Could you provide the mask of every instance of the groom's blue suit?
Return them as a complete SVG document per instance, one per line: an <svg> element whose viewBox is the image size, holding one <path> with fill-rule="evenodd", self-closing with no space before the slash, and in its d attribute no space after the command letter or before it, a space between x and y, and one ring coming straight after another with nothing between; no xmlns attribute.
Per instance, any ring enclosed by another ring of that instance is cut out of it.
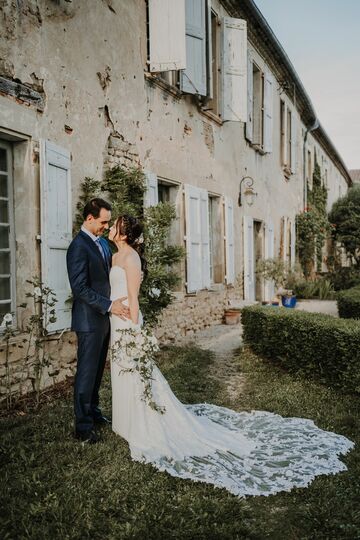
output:
<svg viewBox="0 0 360 540"><path fill-rule="evenodd" d="M72 320L72 329L77 333L78 347L77 370L75 380L74 395L76 434L87 433L93 429L96 418L102 416L99 407L99 389L105 365L110 335L109 309L111 305L109 275L111 264L111 251L106 240L100 237L102 253L91 237L81 230L70 244L67 254L67 266L70 283L73 295Z"/></svg>

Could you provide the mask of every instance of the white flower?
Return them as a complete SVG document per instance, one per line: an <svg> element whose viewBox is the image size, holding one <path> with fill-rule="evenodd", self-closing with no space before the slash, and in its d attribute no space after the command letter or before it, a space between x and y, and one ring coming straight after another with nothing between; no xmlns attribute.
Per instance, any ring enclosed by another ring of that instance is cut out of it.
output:
<svg viewBox="0 0 360 540"><path fill-rule="evenodd" d="M35 287L34 290L34 294L36 297L40 297L42 296L42 292L40 287Z"/></svg>
<svg viewBox="0 0 360 540"><path fill-rule="evenodd" d="M6 313L2 319L1 328L7 327L6 326L11 324L13 321L13 315L10 313Z"/></svg>
<svg viewBox="0 0 360 540"><path fill-rule="evenodd" d="M159 297L160 296L160 292L162 292L157 288L152 288L151 291L151 296L155 297Z"/></svg>

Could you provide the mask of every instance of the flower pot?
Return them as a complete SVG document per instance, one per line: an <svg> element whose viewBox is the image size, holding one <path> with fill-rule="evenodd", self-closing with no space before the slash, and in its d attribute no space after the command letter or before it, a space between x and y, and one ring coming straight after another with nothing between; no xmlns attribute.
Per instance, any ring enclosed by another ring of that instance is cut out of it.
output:
<svg viewBox="0 0 360 540"><path fill-rule="evenodd" d="M238 323L240 319L240 314L239 310L235 310L227 309L229 310L225 310L224 314L225 322L226 325L233 325Z"/></svg>
<svg viewBox="0 0 360 540"><path fill-rule="evenodd" d="M284 295L282 297L282 305L287 308L295 308L297 300L295 295L292 296Z"/></svg>

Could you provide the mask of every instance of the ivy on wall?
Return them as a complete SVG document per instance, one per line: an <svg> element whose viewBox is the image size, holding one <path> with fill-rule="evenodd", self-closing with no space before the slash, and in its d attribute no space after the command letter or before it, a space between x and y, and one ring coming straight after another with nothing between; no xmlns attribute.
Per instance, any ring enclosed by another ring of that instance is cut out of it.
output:
<svg viewBox="0 0 360 540"><path fill-rule="evenodd" d="M74 226L74 234L78 232L83 221L82 211L86 202L95 197L104 197L112 206L112 218L116 219L120 215L128 214L140 219L144 227L144 256L147 262L147 274L142 283L140 293L140 305L146 324L153 326L156 324L163 309L171 303L173 289L180 279L173 267L185 256L183 246L169 245L168 240L171 223L176 218L175 207L169 203L163 203L144 209L144 195L147 188L143 171L136 167L128 169L119 166L107 171L103 182L86 177L82 183Z"/></svg>

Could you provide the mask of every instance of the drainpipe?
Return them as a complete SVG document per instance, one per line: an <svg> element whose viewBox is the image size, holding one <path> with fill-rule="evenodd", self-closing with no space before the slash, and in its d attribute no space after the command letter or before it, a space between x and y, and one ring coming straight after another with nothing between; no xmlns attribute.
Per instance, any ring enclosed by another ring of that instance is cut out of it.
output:
<svg viewBox="0 0 360 540"><path fill-rule="evenodd" d="M303 149L303 202L304 212L307 207L307 191L306 170L306 144L308 133L309 133L316 130L319 126L320 125L318 119L316 118L312 126L306 129L305 136L304 134Z"/></svg>

